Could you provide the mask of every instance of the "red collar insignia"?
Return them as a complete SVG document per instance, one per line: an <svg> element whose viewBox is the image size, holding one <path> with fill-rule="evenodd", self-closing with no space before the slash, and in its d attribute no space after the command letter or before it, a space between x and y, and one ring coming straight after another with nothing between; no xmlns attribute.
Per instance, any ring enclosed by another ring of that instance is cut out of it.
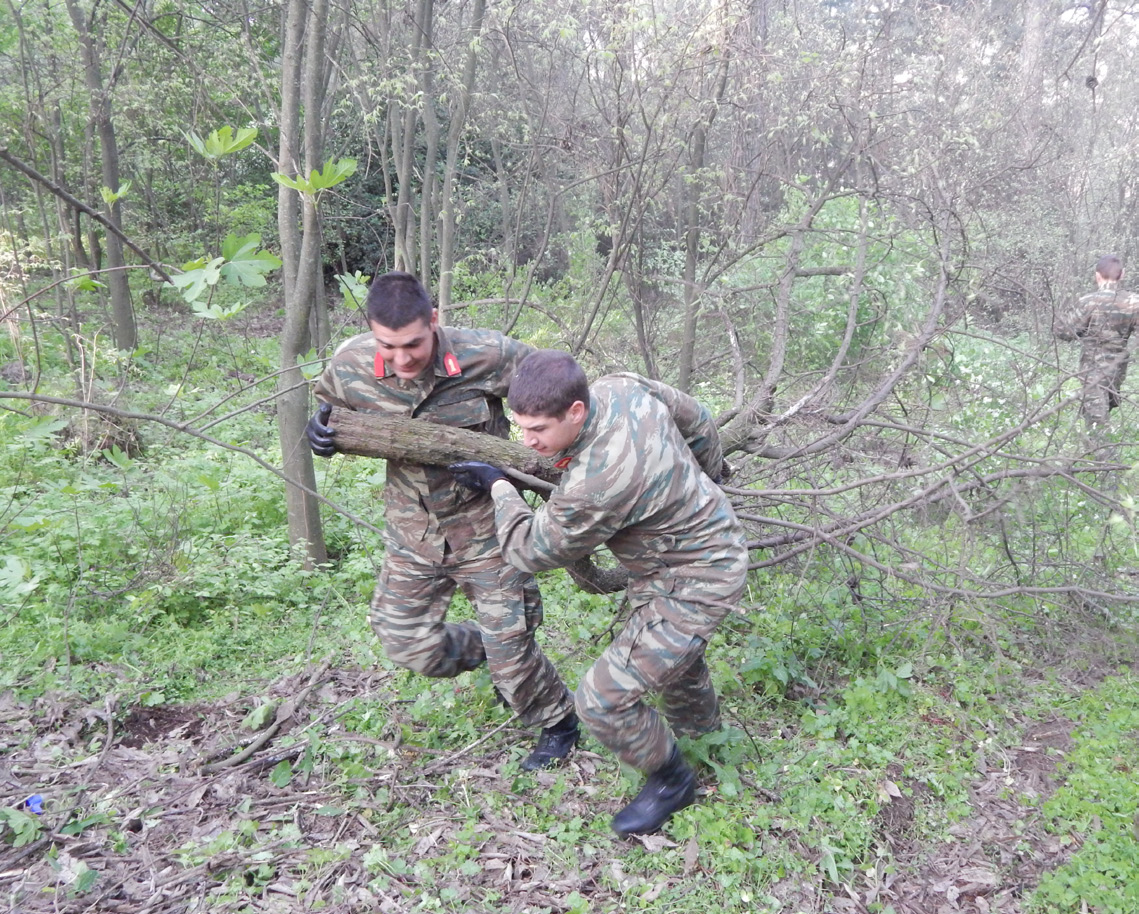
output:
<svg viewBox="0 0 1139 914"><path fill-rule="evenodd" d="M554 464L555 468L562 470L566 469L572 461L572 457L567 456L558 461Z"/></svg>
<svg viewBox="0 0 1139 914"><path fill-rule="evenodd" d="M374 374L377 379L383 379L386 375L386 364L378 350L375 354L374 363Z"/></svg>
<svg viewBox="0 0 1139 914"><path fill-rule="evenodd" d="M455 355L451 352L446 352L443 357L443 364L448 377L454 377L461 374L461 367Z"/></svg>

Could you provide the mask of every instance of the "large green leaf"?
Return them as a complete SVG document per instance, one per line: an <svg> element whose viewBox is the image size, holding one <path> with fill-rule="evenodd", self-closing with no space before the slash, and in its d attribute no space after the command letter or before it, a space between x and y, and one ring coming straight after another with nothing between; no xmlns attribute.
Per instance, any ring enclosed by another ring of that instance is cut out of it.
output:
<svg viewBox="0 0 1139 914"><path fill-rule="evenodd" d="M281 260L267 250L258 250L262 237L255 233L240 237L230 232L222 243L222 254L226 261L219 272L230 282L250 287L260 287L266 284L265 275L281 266Z"/></svg>
<svg viewBox="0 0 1139 914"><path fill-rule="evenodd" d="M307 178L300 176L292 178L280 173L272 172L271 177L278 183L302 193L315 195L321 191L340 184L356 171L357 163L355 159L349 158L328 161L322 170L312 170Z"/></svg>
<svg viewBox="0 0 1139 914"><path fill-rule="evenodd" d="M220 277L221 266L224 262L224 258L218 257L207 262L205 258L201 258L183 265L183 273L175 275L171 278L171 284L179 289L184 299L188 302L193 302L199 299L207 287L215 285Z"/></svg>
<svg viewBox="0 0 1139 914"><path fill-rule="evenodd" d="M214 161L225 155L244 149L254 141L257 135L257 129L251 127L239 128L235 135L232 128L227 125L212 132L204 139L192 131L186 133L187 140L198 153L209 160Z"/></svg>

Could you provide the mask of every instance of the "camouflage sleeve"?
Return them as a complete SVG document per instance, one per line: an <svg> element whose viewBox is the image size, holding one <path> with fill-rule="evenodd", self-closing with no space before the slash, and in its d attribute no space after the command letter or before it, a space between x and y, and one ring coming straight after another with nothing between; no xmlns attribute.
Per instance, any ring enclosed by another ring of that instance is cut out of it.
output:
<svg viewBox="0 0 1139 914"><path fill-rule="evenodd" d="M1086 298L1082 297L1070 302L1056 314L1054 325L1054 335L1061 340L1071 341L1083 336L1088 329L1089 313L1087 306Z"/></svg>
<svg viewBox="0 0 1139 914"><path fill-rule="evenodd" d="M621 528L623 515L613 504L571 493L555 492L547 502L535 512L511 486L497 485L493 490L498 538L504 556L511 565L532 573L565 566L590 553L606 542Z"/></svg>
<svg viewBox="0 0 1139 914"><path fill-rule="evenodd" d="M719 479L723 462L723 450L717 427L709 410L692 397L668 385L634 375L622 375L632 377L648 388L655 398L666 406L674 422L705 473L713 479Z"/></svg>
<svg viewBox="0 0 1139 914"><path fill-rule="evenodd" d="M315 384L314 395L317 401L321 403L328 403L341 408L347 408L347 404L337 391L339 386L336 377L334 363L330 362L325 368Z"/></svg>

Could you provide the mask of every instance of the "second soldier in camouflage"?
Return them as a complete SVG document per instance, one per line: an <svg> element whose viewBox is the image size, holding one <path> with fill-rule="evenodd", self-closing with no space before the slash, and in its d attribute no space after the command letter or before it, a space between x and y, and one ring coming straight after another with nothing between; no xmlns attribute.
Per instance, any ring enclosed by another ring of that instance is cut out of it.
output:
<svg viewBox="0 0 1139 914"><path fill-rule="evenodd" d="M630 572L627 594L634 611L624 628L582 678L575 696L578 715L592 734L624 762L649 774L643 789L612 821L621 836L656 832L672 813L694 802L696 777L680 755L673 733L697 735L720 727L719 706L704 657L708 640L728 613L739 610L749 561L741 525L717 483L722 467L722 449L712 416L692 398L668 386L630 374L610 375L589 386L579 365L568 354L545 349L527 357L512 380L508 401L527 445L555 459L565 473L545 504L533 511L496 467L468 462L451 467L462 482L493 492L499 540L509 562L531 572L564 566L604 545ZM660 694L663 717L644 700L651 693Z"/></svg>

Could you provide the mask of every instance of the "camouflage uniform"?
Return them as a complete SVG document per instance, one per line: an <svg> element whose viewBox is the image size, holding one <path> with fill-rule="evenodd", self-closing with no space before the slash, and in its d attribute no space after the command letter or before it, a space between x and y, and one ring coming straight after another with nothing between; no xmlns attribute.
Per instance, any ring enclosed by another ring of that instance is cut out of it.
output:
<svg viewBox="0 0 1139 914"><path fill-rule="evenodd" d="M388 459L385 489L385 559L371 604L370 623L393 663L429 676L450 677L488 662L494 685L527 726L547 727L563 719L572 709L572 696L534 639L542 617L541 597L533 577L504 561L495 535L493 503L489 496L459 485L447 469ZM316 399L342 408L378 411L506 437L509 426L502 404L514 368L533 349L494 331L437 328L435 369L417 380L400 380L382 358L370 331L349 339L338 348L316 385ZM457 585L476 606L478 625L443 621Z"/></svg>
<svg viewBox="0 0 1139 914"><path fill-rule="evenodd" d="M1125 378L1129 356L1128 342L1132 333L1139 324L1139 296L1120 291L1118 281L1104 281L1098 291L1083 296L1061 315L1055 335L1064 340L1080 339L1083 344L1079 371L1083 382L1082 414L1092 424L1107 422L1109 410L1119 405L1121 388Z"/></svg>
<svg viewBox="0 0 1139 914"><path fill-rule="evenodd" d="M494 497L499 538L508 561L531 572L567 564L605 544L630 573L627 593L634 610L623 630L584 676L575 694L578 713L595 737L626 763L645 771L655 771L669 759L675 742L658 714L642 700L647 692L660 692L663 713L675 731L694 735L720 726L719 708L704 657L707 640L729 611L738 611L749 561L742 529L725 495L706 473L720 474L722 450L711 415L693 399L670 387L630 374L607 375L591 385L591 402L584 427L558 463L566 472L545 505L534 511L510 488L496 485Z"/></svg>

